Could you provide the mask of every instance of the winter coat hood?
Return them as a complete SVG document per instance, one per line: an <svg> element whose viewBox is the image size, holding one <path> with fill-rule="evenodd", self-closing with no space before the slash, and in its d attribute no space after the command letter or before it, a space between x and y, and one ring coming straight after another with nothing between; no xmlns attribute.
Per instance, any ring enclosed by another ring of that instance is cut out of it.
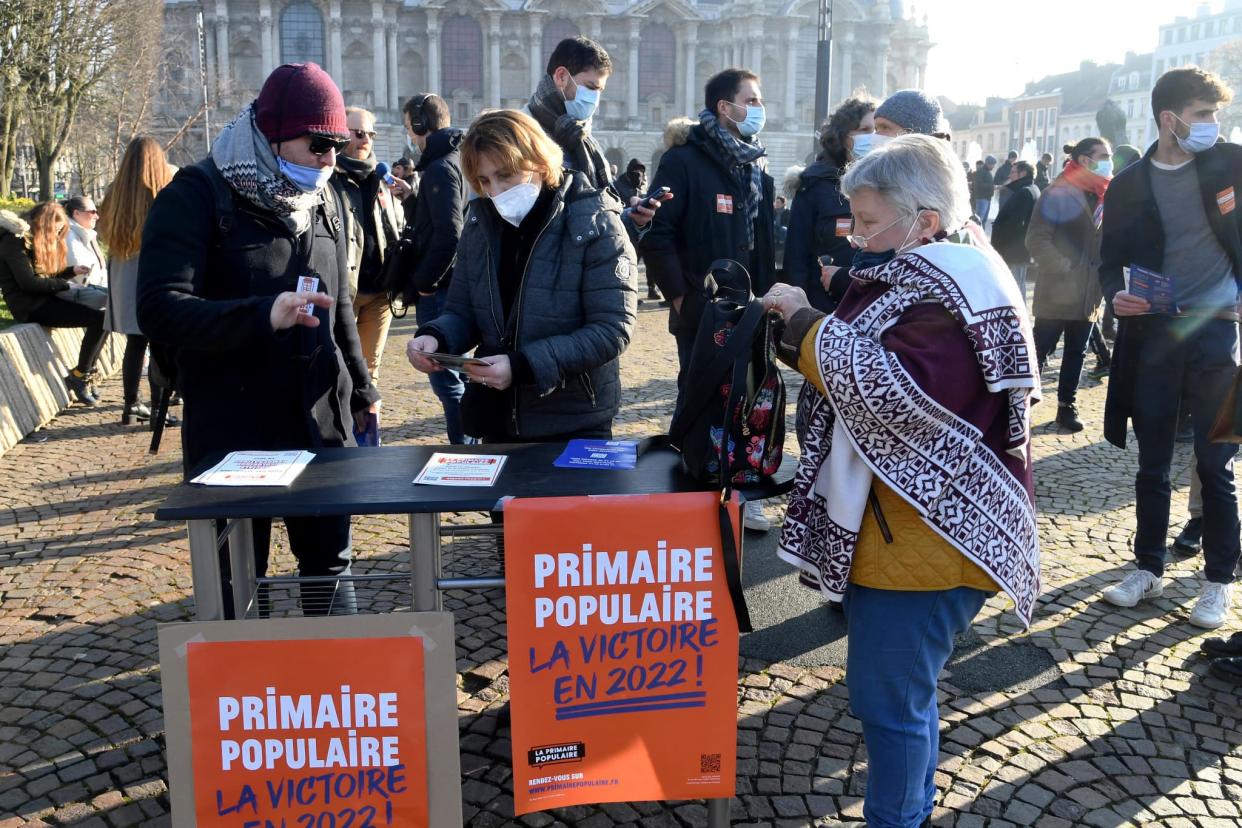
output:
<svg viewBox="0 0 1242 828"><path fill-rule="evenodd" d="M665 127L663 136L665 148L669 149L686 144L691 130L698 125L696 121L688 117L681 116L670 120Z"/></svg>
<svg viewBox="0 0 1242 828"><path fill-rule="evenodd" d="M23 237L28 233L30 228L28 223L16 214L8 210L0 210L0 230L6 231L18 237Z"/></svg>
<svg viewBox="0 0 1242 828"><path fill-rule="evenodd" d="M428 136L426 147L421 154L415 170L420 173L424 171L434 162L458 150L464 138L464 132L460 129L449 127L434 132Z"/></svg>

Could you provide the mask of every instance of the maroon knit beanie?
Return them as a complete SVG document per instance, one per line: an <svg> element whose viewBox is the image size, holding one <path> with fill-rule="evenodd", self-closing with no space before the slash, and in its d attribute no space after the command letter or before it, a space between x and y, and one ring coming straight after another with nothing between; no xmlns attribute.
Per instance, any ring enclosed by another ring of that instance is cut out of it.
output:
<svg viewBox="0 0 1242 828"><path fill-rule="evenodd" d="M282 64L268 76L255 103L255 117L258 128L269 141L274 142L289 140L310 133L349 138L342 94L328 73L315 63Z"/></svg>

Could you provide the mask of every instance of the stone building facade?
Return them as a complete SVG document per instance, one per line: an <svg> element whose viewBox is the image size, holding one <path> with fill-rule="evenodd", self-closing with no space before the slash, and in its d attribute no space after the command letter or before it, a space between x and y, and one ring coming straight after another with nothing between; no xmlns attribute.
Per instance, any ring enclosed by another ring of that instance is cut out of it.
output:
<svg viewBox="0 0 1242 828"><path fill-rule="evenodd" d="M812 146L818 0L200 0L166 0L166 59L172 80L162 102L171 123L176 110L193 113L204 102L200 77L205 74L210 113L216 127L254 97L268 71L281 62L312 60L324 66L342 87L346 103L367 107L378 115L380 156L392 160L404 151L400 106L410 95L434 90L450 102L455 125L465 126L484 108L522 106L543 74L551 50L562 38L582 33L603 43L615 65L594 124L595 135L618 167L632 156L652 165L662 152L662 126L675 115L695 116L702 109L703 85L710 75L733 64L758 70L768 107L768 125L762 136L777 176L790 164L803 161ZM831 100L834 105L860 86L877 98L897 89L922 86L930 46L925 25L910 18L902 0L835 0ZM184 156L200 154L205 142L200 124L198 139L185 142ZM197 17L201 12L205 43L201 52L197 42Z"/></svg>

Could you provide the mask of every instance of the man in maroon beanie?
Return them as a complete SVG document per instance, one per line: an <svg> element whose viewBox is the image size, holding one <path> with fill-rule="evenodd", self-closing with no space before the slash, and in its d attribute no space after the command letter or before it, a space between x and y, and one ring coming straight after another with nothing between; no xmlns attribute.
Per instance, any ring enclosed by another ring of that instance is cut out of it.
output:
<svg viewBox="0 0 1242 828"><path fill-rule="evenodd" d="M176 385L183 398L183 465L187 476L232 450L285 450L354 445L349 414L361 424L380 402L362 355L349 295L345 216L333 189L326 186L348 137L342 95L330 77L316 64L280 65L266 80L258 97L219 133L208 159L183 169L156 198L144 229L138 292L138 324L153 343L171 347L175 353ZM348 575L352 556L349 517L284 519L301 576ZM303 614L349 613L356 610L351 583L303 588L301 596ZM253 521L257 575L266 572L271 520ZM221 550L222 571L227 574L227 550ZM233 611L226 580L226 611Z"/></svg>

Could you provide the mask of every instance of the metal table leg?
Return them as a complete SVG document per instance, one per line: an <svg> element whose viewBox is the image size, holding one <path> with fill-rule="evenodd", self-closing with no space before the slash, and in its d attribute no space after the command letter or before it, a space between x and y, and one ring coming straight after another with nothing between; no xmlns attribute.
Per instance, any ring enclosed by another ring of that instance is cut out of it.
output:
<svg viewBox="0 0 1242 828"><path fill-rule="evenodd" d="M710 799L706 800L707 810L707 822L708 828L728 828L729 824L730 809L731 799L719 798L721 799Z"/></svg>
<svg viewBox="0 0 1242 828"><path fill-rule="evenodd" d="M188 520L188 529L191 560L191 566L197 621L223 620L223 589L218 554L218 541L215 529L215 521L210 519Z"/></svg>
<svg viewBox="0 0 1242 828"><path fill-rule="evenodd" d="M229 550L232 594L235 619L244 619L253 599L256 587L255 559L253 537L253 523L251 519L229 520L230 528Z"/></svg>
<svg viewBox="0 0 1242 828"><path fill-rule="evenodd" d="M441 574L441 549L438 512L409 515L410 553L410 562L412 577L412 603L414 611L439 611L443 609L441 593L438 584Z"/></svg>

